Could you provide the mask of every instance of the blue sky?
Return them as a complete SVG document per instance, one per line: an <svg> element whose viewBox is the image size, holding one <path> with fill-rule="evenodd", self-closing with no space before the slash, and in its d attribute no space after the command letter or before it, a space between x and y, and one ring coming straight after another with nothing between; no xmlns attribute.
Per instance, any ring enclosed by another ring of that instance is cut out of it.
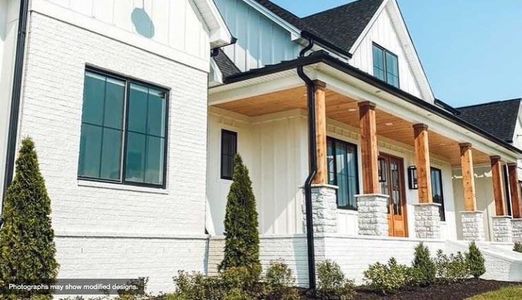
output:
<svg viewBox="0 0 522 300"><path fill-rule="evenodd" d="M398 0L404 17L436 97L454 106L461 106L490 101L522 97L522 0ZM303 16L350 2L346 0L272 0L299 16Z"/></svg>

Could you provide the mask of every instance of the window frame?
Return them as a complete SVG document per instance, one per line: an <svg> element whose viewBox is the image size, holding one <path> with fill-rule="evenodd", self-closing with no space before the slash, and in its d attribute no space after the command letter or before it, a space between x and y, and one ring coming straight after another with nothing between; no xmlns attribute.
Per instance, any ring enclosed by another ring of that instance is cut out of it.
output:
<svg viewBox="0 0 522 300"><path fill-rule="evenodd" d="M169 130L169 115L170 93L170 88L131 77L120 74L90 65L86 65L84 72L84 89L85 87L85 78L87 73L92 73L97 75L119 80L124 82L124 97L123 101L122 132L120 158L120 179L116 180L104 179L85 176L81 176L79 167L80 161L79 157L81 152L78 152L78 165L77 178L78 180L113 184L142 187L166 189L167 183L168 150ZM132 83L154 89L164 93L165 105L165 114L163 156L163 170L162 183L160 184L133 182L125 179L127 159L127 148L129 115L130 87ZM80 120L82 127L83 125L83 120ZM83 101L85 101L85 95L83 95ZM82 112L83 115L83 107Z"/></svg>
<svg viewBox="0 0 522 300"><path fill-rule="evenodd" d="M445 200L444 193L443 180L442 173L442 169L434 167L431 167L430 170L430 174L431 176L434 171L438 173L438 180L440 181L441 197L441 210L439 210L439 212L442 211L442 215L440 215L440 221L442 222L446 222L445 207L445 203L444 205ZM433 203L439 203L434 201L433 200L435 199L432 199ZM430 179L433 181L433 178Z"/></svg>
<svg viewBox="0 0 522 300"><path fill-rule="evenodd" d="M380 80L381 80L388 84L397 88L400 88L400 77L399 60L398 56L394 53L374 42L372 42L372 67L373 76ZM388 81L388 71L386 54L390 54L392 56L396 58L397 64L397 86L396 86L392 84ZM382 51L383 61L383 68L384 78L383 80L375 76L375 57L373 54L373 49L374 47Z"/></svg>
<svg viewBox="0 0 522 300"><path fill-rule="evenodd" d="M348 142L343 140L328 136L327 139L327 147L330 141L335 149L335 143L338 142L345 144L350 147L354 148L354 154L353 152L355 168L356 171L354 176L356 184L355 183L356 190L354 195L360 194L360 189L359 178L360 180L359 171L359 158L358 147L356 144ZM337 209L354 211L358 211L357 203L354 204L354 206L350 206L349 204L345 206L340 206L338 201L338 197L339 189L336 189L336 201ZM335 177L334 181L336 186L338 186L337 175L337 170L336 157L334 152L333 158L334 157L333 169L334 168L333 172L331 172L328 169L328 161L327 164L327 179L330 183L330 173L333 173Z"/></svg>
<svg viewBox="0 0 522 300"><path fill-rule="evenodd" d="M232 165L232 175L230 176L226 176L223 174L224 168L223 169L224 162L223 158L224 154L224 134L229 134L235 137L235 150L234 157L238 152L238 132L225 129L221 128L221 137L220 142L221 140L220 159L220 178L224 180L233 180L233 162ZM232 158L232 163L234 159L235 158Z"/></svg>

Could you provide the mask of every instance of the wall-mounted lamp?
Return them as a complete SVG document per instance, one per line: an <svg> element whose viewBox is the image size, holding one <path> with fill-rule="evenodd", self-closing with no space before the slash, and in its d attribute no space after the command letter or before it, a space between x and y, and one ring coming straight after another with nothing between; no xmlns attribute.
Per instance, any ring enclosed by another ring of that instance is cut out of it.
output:
<svg viewBox="0 0 522 300"><path fill-rule="evenodd" d="M408 169L408 183L409 189L413 190L418 189L417 175L417 171L416 166L409 166Z"/></svg>
<svg viewBox="0 0 522 300"><path fill-rule="evenodd" d="M385 159L381 158L378 159L379 166L378 179L380 183L383 183L387 181L386 163Z"/></svg>

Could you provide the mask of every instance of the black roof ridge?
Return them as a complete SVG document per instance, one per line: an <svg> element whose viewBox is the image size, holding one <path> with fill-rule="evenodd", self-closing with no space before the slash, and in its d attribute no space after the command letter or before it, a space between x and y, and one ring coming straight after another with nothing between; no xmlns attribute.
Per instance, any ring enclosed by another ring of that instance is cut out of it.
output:
<svg viewBox="0 0 522 300"><path fill-rule="evenodd" d="M366 1L364 0L358 0L354 1L334 7L321 11L313 13L309 15L300 18L303 20L308 19L306 18L314 17L314 16L329 12L339 9L349 6L350 6L361 1ZM385 0L381 0L382 2Z"/></svg>
<svg viewBox="0 0 522 300"><path fill-rule="evenodd" d="M455 107L457 110L475 107L484 106L495 104L498 104L507 102L518 101L522 101L522 97L518 97L520 98L515 98L502 100L498 100L481 103L463 106L457 107Z"/></svg>

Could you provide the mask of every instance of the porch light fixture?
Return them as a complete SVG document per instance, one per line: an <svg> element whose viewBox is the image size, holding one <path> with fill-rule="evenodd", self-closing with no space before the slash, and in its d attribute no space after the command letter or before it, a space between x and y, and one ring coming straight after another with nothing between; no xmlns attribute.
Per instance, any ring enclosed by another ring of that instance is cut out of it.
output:
<svg viewBox="0 0 522 300"><path fill-rule="evenodd" d="M409 166L408 169L408 185L410 190L414 190L418 189L417 175L417 171L416 166Z"/></svg>
<svg viewBox="0 0 522 300"><path fill-rule="evenodd" d="M379 169L378 175L378 179L380 183L383 183L387 181L386 174L386 163L385 159L381 158L378 159L379 166L378 171Z"/></svg>

